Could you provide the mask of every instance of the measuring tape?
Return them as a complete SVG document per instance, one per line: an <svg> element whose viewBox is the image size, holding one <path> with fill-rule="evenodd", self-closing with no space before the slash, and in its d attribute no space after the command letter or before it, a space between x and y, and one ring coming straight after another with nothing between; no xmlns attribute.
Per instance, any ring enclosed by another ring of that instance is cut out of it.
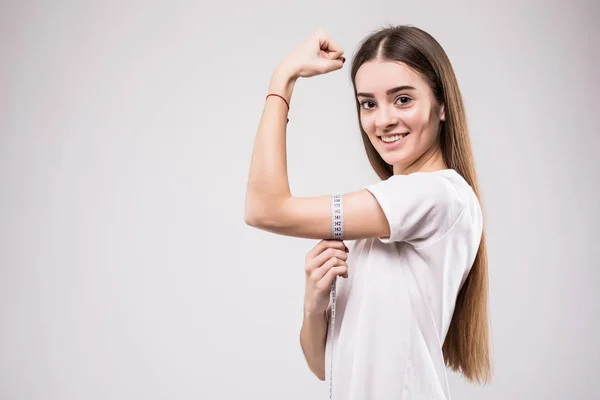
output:
<svg viewBox="0 0 600 400"><path fill-rule="evenodd" d="M333 332L335 321L335 314L336 292L336 285L337 275L332 283L331 292L331 301L332 305L331 310L331 342L330 361L330 365L329 388L329 399L332 400L332 378L333 356L333 342L334 338L333 336Z"/></svg>
<svg viewBox="0 0 600 400"><path fill-rule="evenodd" d="M339 194L334 194L332 197L332 201L331 205L332 209L332 235L334 240L343 240L344 227L343 220L342 196ZM333 356L333 345L334 337L333 335L335 323L336 293L336 286L337 276L335 276L332 283L330 295L331 305L331 324L330 328L331 336L330 366L329 387L329 399L332 400L332 396Z"/></svg>

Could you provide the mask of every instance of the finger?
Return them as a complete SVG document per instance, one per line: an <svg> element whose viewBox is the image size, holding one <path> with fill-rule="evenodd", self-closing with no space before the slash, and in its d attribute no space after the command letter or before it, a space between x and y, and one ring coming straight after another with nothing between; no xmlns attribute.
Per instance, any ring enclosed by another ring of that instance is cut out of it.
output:
<svg viewBox="0 0 600 400"><path fill-rule="evenodd" d="M332 247L325 247L321 253L319 253L315 256L307 256L305 262L305 269L308 274L314 269L320 267L332 257L337 257L343 260L347 260L348 256L345 250L342 250L338 248ZM339 245L336 243L336 247ZM318 251L320 247L316 249Z"/></svg>
<svg viewBox="0 0 600 400"><path fill-rule="evenodd" d="M335 258L343 261L347 261L347 257L346 253L336 249L329 249L324 252L315 258L308 260L305 264L305 272L308 277L317 269L323 268L323 267L330 259Z"/></svg>
<svg viewBox="0 0 600 400"><path fill-rule="evenodd" d="M345 249L345 245L343 241L339 240L335 240L323 239L308 252L306 256L306 260L312 259L316 257L328 248L331 248L343 250Z"/></svg>
<svg viewBox="0 0 600 400"><path fill-rule="evenodd" d="M316 283L323 279L329 271L330 269L338 267L344 267L342 274L347 272L348 267L347 262L336 257L332 257L320 267L313 270L310 276L311 280Z"/></svg>
<svg viewBox="0 0 600 400"><path fill-rule="evenodd" d="M341 260L346 261L348 257L347 253L343 250L335 248L327 248L321 253L316 257L313 260L317 267L321 266L331 258L336 257Z"/></svg>
<svg viewBox="0 0 600 400"><path fill-rule="evenodd" d="M319 61L318 66L319 64L318 71L322 74L324 74L341 69L343 67L344 61L343 59L331 60L322 57Z"/></svg>
<svg viewBox="0 0 600 400"><path fill-rule="evenodd" d="M342 276L347 274L347 266L337 266L329 269L323 278L318 282L317 287L321 290L328 290L331 286L334 280L338 276Z"/></svg>
<svg viewBox="0 0 600 400"><path fill-rule="evenodd" d="M325 50L320 50L320 54L322 58L333 61L342 61L344 52L329 52Z"/></svg>
<svg viewBox="0 0 600 400"><path fill-rule="evenodd" d="M329 58L333 60L337 59L342 56L344 52L339 44L330 37L324 30L321 29L317 31L317 37L319 41L319 48L327 52Z"/></svg>
<svg viewBox="0 0 600 400"><path fill-rule="evenodd" d="M321 268L330 258L336 257L341 260L346 261L348 257L346 252L342 250L332 248L328 248L320 254L314 258L306 261L305 270L307 274L311 274L314 269Z"/></svg>

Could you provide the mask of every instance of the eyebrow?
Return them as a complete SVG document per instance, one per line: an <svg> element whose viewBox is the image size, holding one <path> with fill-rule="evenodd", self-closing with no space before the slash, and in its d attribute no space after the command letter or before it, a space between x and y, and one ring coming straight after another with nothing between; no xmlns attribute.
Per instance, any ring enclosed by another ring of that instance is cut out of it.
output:
<svg viewBox="0 0 600 400"><path fill-rule="evenodd" d="M415 90L417 89L411 86L405 85L403 86L395 87L386 91L386 95L391 95L400 91L407 90ZM363 97L372 98L376 97L373 94L369 93L357 93L357 97Z"/></svg>

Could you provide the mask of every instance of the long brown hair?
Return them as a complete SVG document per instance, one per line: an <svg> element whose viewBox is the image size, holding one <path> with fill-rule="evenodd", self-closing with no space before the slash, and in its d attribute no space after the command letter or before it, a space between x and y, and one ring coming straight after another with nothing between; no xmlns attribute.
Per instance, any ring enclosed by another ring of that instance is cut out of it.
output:
<svg viewBox="0 0 600 400"><path fill-rule="evenodd" d="M439 142L445 163L448 167L457 171L470 185L481 202L462 96L451 64L441 45L428 33L418 28L406 25L386 27L372 33L362 41L352 61L351 77L356 97L357 93L355 80L358 69L365 62L376 59L402 62L421 74L431 88L438 103L445 106L445 121L440 123ZM458 294L450 326L443 345L444 360L447 366L460 373L471 382L487 383L492 378L488 322L488 272L485 233L484 231L471 271ZM368 159L378 176L384 180L393 175L393 167L384 161L371 143L360 122L360 104L357 99L356 104L359 121L359 125Z"/></svg>

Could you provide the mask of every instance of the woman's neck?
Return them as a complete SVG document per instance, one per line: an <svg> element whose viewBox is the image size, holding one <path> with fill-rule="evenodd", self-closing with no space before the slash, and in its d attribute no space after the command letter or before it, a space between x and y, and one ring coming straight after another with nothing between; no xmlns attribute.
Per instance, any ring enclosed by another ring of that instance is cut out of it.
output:
<svg viewBox="0 0 600 400"><path fill-rule="evenodd" d="M434 146L420 157L414 162L408 166L394 165L393 170L394 175L407 175L416 172L430 172L447 169L449 169L445 162L443 156L440 146Z"/></svg>

